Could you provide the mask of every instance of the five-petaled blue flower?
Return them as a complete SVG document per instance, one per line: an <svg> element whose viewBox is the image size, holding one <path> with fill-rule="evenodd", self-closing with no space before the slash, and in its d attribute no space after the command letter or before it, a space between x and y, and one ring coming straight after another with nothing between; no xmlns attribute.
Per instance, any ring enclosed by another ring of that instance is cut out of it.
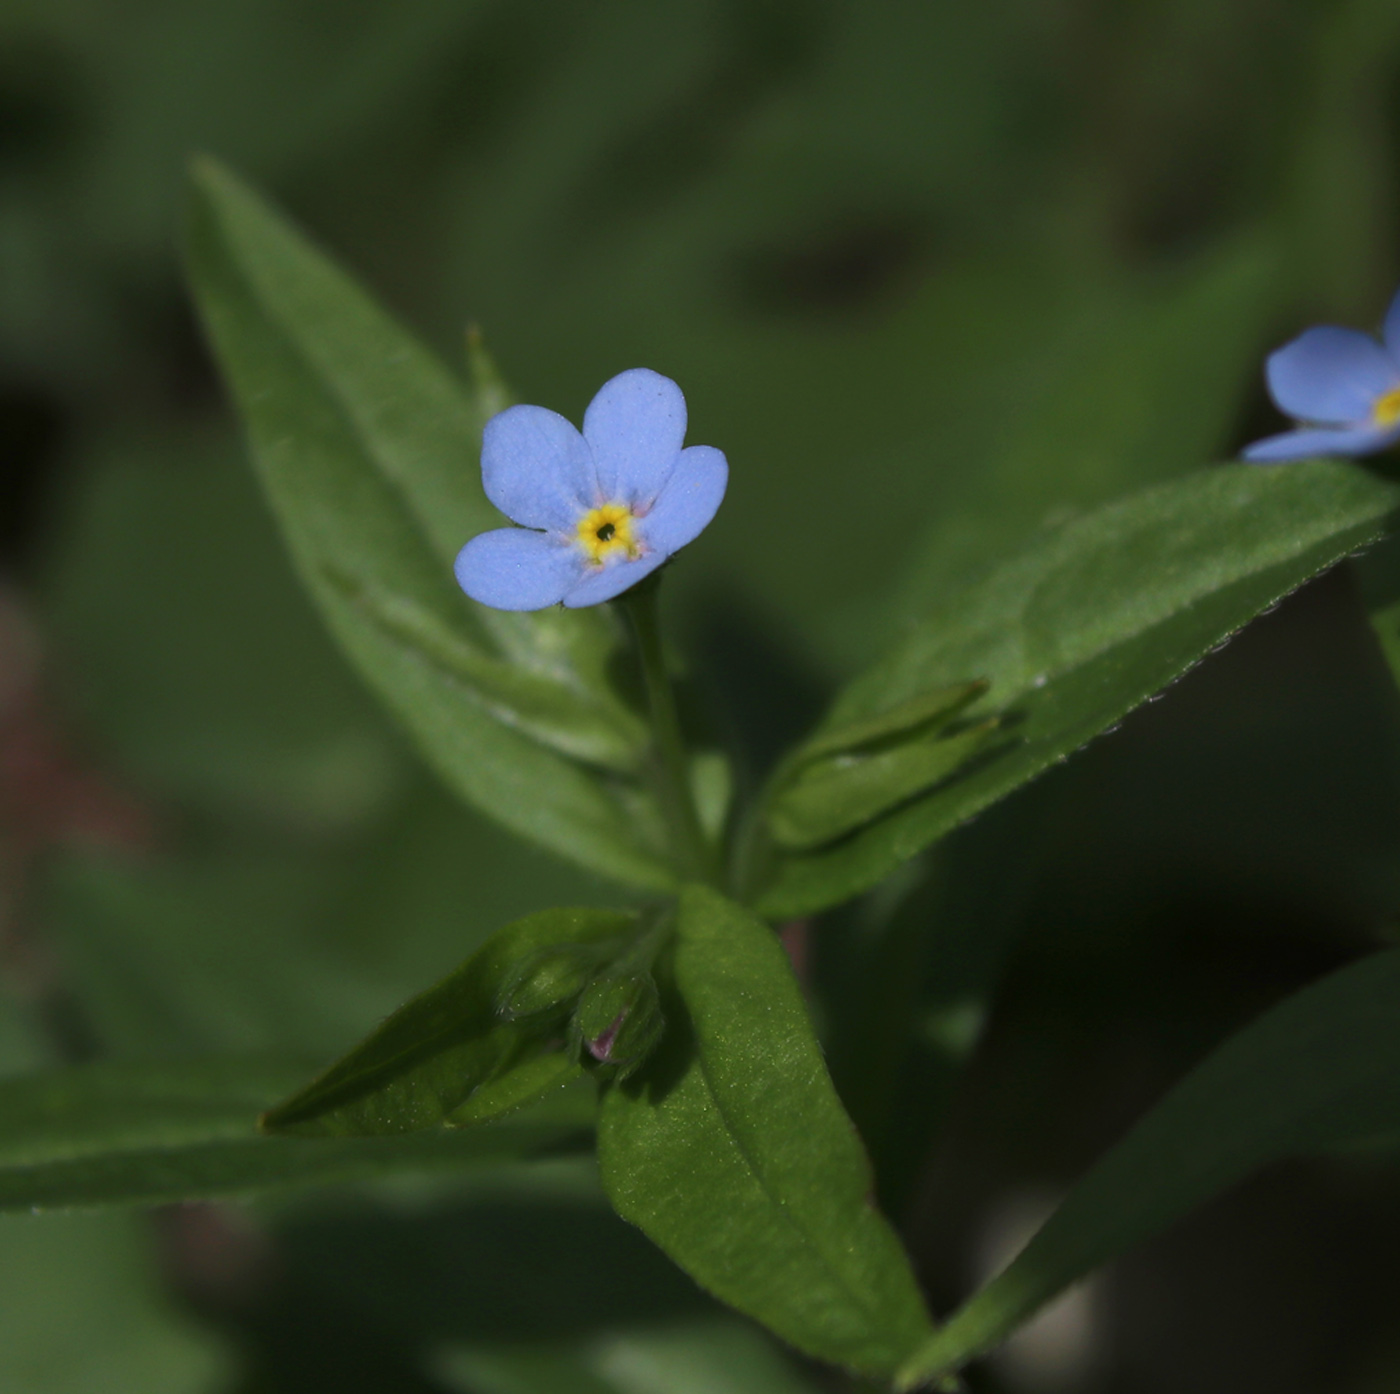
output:
<svg viewBox="0 0 1400 1394"><path fill-rule="evenodd" d="M1284 462L1319 455L1357 456L1377 452L1400 439L1400 292L1387 312L1382 332L1383 344L1361 331L1334 326L1313 327L1268 357L1266 374L1269 391L1278 408L1301 423L1298 429L1257 441L1243 450L1244 459L1261 462Z"/></svg>
<svg viewBox="0 0 1400 1394"><path fill-rule="evenodd" d="M482 533L467 543L456 559L455 574L464 591L476 601L501 610L538 610L560 602L573 609L609 600L635 584L705 529L722 501L729 472L724 454L710 446L682 447L687 419L684 397L674 381L647 369L631 369L605 382L586 410L582 433L560 415L539 406L515 405L492 418L485 427L481 460L484 490L493 504L520 526Z"/></svg>

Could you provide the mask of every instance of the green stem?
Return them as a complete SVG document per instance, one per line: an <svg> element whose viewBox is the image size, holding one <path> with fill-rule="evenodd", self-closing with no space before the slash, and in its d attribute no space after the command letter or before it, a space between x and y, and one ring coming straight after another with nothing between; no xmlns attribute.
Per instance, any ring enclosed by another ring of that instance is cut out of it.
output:
<svg viewBox="0 0 1400 1394"><path fill-rule="evenodd" d="M665 667L656 597L658 587L655 578L649 578L620 597L617 603L626 616L643 675L651 714L653 738L651 769L654 787L666 829L674 865L682 877L716 884L717 874L715 854L701 826L691 789L688 755L680 725L674 692Z"/></svg>

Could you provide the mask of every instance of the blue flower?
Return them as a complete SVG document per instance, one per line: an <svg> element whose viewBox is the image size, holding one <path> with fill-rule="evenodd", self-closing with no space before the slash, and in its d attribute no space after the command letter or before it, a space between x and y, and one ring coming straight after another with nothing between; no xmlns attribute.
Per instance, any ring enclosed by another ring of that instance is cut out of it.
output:
<svg viewBox="0 0 1400 1394"><path fill-rule="evenodd" d="M1301 422L1298 429L1254 442L1243 450L1244 459L1262 462L1282 462L1320 455L1356 456L1374 453L1400 440L1400 297L1397 293L1387 313L1380 343L1360 331L1334 326L1313 327L1268 357L1266 373L1270 394L1281 411Z"/></svg>
<svg viewBox="0 0 1400 1394"><path fill-rule="evenodd" d="M486 532L470 540L456 558L455 573L461 587L472 599L501 610L538 610L560 602L572 609L601 603L630 588L708 526L725 494L728 470L724 454L709 446L682 447L687 419L684 397L674 381L647 369L631 369L605 382L586 410L582 433L555 412L538 406L516 405L494 416L485 427L481 460L484 490L492 503L519 526Z"/></svg>

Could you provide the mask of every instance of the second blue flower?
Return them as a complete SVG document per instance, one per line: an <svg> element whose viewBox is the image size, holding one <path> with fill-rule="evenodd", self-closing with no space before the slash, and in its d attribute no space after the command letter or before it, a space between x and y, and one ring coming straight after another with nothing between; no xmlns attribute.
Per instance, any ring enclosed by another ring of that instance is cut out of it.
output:
<svg viewBox="0 0 1400 1394"><path fill-rule="evenodd" d="M1244 448L1244 459L1262 463L1282 462L1322 455L1360 456L1377 452L1400 439L1400 297L1394 297L1384 323L1381 343L1358 330L1328 325L1311 328L1269 356L1265 373L1271 397L1281 410L1301 423L1298 429L1260 440Z"/></svg>

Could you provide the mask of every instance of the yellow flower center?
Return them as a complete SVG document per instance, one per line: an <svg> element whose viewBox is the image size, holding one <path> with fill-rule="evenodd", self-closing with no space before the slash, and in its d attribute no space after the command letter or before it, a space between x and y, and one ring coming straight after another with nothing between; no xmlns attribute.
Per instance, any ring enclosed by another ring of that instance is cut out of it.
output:
<svg viewBox="0 0 1400 1394"><path fill-rule="evenodd" d="M577 526L577 539L580 546L591 561L600 565L614 559L635 559L641 555L641 548L633 533L634 516L626 504L615 502L605 504L584 514Z"/></svg>
<svg viewBox="0 0 1400 1394"><path fill-rule="evenodd" d="M1373 421L1377 426L1388 427L1400 420L1400 388L1396 388L1380 396L1373 405Z"/></svg>

